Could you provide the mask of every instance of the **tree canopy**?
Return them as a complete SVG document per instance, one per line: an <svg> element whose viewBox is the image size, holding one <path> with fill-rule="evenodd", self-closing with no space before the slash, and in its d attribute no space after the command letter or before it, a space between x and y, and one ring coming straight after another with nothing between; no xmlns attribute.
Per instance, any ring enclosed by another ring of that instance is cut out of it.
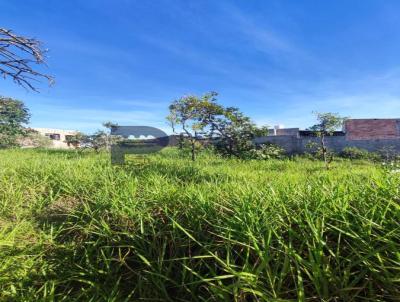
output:
<svg viewBox="0 0 400 302"><path fill-rule="evenodd" d="M320 143L317 149L317 153L321 154L325 163L326 169L329 169L331 163L333 159L333 153L329 151L325 141L325 136L333 134L335 130L341 127L346 119L345 117L342 117L336 113L323 113L315 112L316 117L317 119L317 123L310 127L309 130L313 131L316 136L320 138Z"/></svg>
<svg viewBox="0 0 400 302"><path fill-rule="evenodd" d="M25 106L23 102L12 98L0 97L0 147L9 147L16 146L17 144L18 137L25 134L26 132L25 126L29 121L30 116L29 111Z"/></svg>
<svg viewBox="0 0 400 302"><path fill-rule="evenodd" d="M267 128L263 127L259 128L244 114L237 108L233 107L225 107L217 103L217 93L211 92L200 97L192 95L183 97L175 101L169 106L170 114L167 118L170 122L175 134L181 130L182 135L190 142L192 158L194 161L195 157L196 142L202 139L212 141L217 151L224 155L228 156L243 157L244 153L255 147L251 140L257 136L267 135Z"/></svg>
<svg viewBox="0 0 400 302"><path fill-rule="evenodd" d="M178 130L182 130L182 133L190 143L192 160L195 160L195 155L196 143L200 137L204 137L206 134L206 128L211 125L209 121L219 115L223 114L223 107L216 103L216 98L217 94L214 92L210 92L200 97L193 95L184 96L179 99L174 101L169 107L170 114L167 117L175 134Z"/></svg>
<svg viewBox="0 0 400 302"><path fill-rule="evenodd" d="M315 112L317 123L310 127L309 129L319 136L322 135L329 135L333 134L333 132L341 127L346 119L345 117L341 117L336 113L323 113Z"/></svg>

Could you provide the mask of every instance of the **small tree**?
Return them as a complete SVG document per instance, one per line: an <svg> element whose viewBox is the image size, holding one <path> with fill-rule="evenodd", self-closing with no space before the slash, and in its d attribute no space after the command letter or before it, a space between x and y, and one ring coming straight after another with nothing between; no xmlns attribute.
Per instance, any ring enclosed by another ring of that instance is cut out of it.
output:
<svg viewBox="0 0 400 302"><path fill-rule="evenodd" d="M102 130L99 130L92 134L77 133L76 135L66 136L66 143L73 146L77 149L92 149L97 152L103 149L108 149L111 143L121 138L119 137L111 137L111 135Z"/></svg>
<svg viewBox="0 0 400 302"><path fill-rule="evenodd" d="M210 134L211 137L217 140L217 150L223 154L229 156L234 156L240 158L246 157L246 152L255 148L253 141L252 141L255 137L267 135L268 131L267 127L258 127L252 122L250 118L244 115L238 108L232 107L224 108L221 115L212 117L207 122L210 126L211 129Z"/></svg>
<svg viewBox="0 0 400 302"><path fill-rule="evenodd" d="M170 123L174 133L179 129L176 128L181 128L182 132L184 138L189 141L191 148L191 157L194 162L196 155L196 146L201 136L204 136L204 132L209 124L209 120L214 116L223 113L223 108L215 102L215 96L218 95L214 92L211 92L199 97L193 95L185 96L173 102L169 107L170 114L168 115L167 119Z"/></svg>
<svg viewBox="0 0 400 302"><path fill-rule="evenodd" d="M114 135L111 135L111 132L113 128L118 127L118 124L110 121L106 122L103 122L102 126L106 128L110 131L108 132L103 132L105 136L105 147L108 151L110 149L112 144L118 141L120 138Z"/></svg>
<svg viewBox="0 0 400 302"><path fill-rule="evenodd" d="M4 97L0 97L0 148L18 146L18 140L21 136L26 135L26 130L24 126L29 122L30 115L28 110L22 101L16 100L9 98Z"/></svg>
<svg viewBox="0 0 400 302"><path fill-rule="evenodd" d="M215 145L217 151L226 156L234 156L240 158L247 157L246 153L255 148L253 141L255 137L268 135L268 131L267 127L258 127L236 107L224 107L216 102L217 93L211 92L200 98L195 96L186 96L174 102L170 107L170 114L167 118L170 122L175 134L177 125L183 129L183 135L179 138L184 137L189 141L191 146L192 159L195 160L195 148L200 136L207 139ZM183 140L179 139L179 147L183 146Z"/></svg>
<svg viewBox="0 0 400 302"><path fill-rule="evenodd" d="M109 143L108 136L109 136L106 132L99 130L93 134L88 136L87 140L90 145L90 147L94 149L97 153L98 152L102 149L106 149L109 147Z"/></svg>
<svg viewBox="0 0 400 302"><path fill-rule="evenodd" d="M33 38L28 38L18 35L7 29L0 28L0 75L4 78L11 78L13 81L27 89L37 91L33 83L38 81L38 79L43 78L47 80L51 85L54 81L52 77L32 68L33 64L39 65L45 63L45 54L48 50L43 49L41 42Z"/></svg>
<svg viewBox="0 0 400 302"><path fill-rule="evenodd" d="M81 148L84 144L86 140L87 135L84 134L80 132L79 132L74 135L70 135L66 136L66 138L65 142L66 142L68 146L72 146L76 149Z"/></svg>
<svg viewBox="0 0 400 302"><path fill-rule="evenodd" d="M319 151L321 152L325 165L326 169L330 169L330 164L333 159L333 154L329 152L329 151L326 145L325 137L333 134L336 129L341 128L346 118L342 117L335 113L319 113L317 112L315 113L318 123L310 127L309 130L313 131L318 138L319 136L320 141L319 146Z"/></svg>

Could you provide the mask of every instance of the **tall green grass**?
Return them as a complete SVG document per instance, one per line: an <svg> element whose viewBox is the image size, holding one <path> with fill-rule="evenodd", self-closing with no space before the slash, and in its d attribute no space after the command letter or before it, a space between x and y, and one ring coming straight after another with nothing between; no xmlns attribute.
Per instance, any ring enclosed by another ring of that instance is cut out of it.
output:
<svg viewBox="0 0 400 302"><path fill-rule="evenodd" d="M400 178L398 174L386 172L369 162L338 161L330 171L325 170L322 163L299 158L291 160L247 161L228 160L205 154L193 163L173 149L167 149L141 164L134 161L124 167L110 166L109 155L61 151L11 150L0 151L0 300L13 301L312 301L400 301Z"/></svg>

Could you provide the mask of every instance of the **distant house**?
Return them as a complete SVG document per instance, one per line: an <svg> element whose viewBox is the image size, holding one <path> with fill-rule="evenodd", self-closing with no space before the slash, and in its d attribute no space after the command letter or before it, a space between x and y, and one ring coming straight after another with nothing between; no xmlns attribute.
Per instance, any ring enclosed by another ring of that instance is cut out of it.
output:
<svg viewBox="0 0 400 302"><path fill-rule="evenodd" d="M68 144L67 141L68 137L76 136L74 135L78 134L78 132L74 130L67 130L48 128L32 128L40 134L49 138L52 142L52 148L66 149L73 148L73 146Z"/></svg>

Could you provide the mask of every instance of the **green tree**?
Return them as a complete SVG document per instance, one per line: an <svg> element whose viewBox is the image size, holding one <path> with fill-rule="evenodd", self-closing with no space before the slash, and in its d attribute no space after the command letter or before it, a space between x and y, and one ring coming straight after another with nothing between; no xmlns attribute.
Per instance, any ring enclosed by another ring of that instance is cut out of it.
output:
<svg viewBox="0 0 400 302"><path fill-rule="evenodd" d="M245 158L248 154L250 150L255 148L253 141L255 137L268 135L268 127L258 127L236 107L225 107L217 103L217 93L211 92L200 97L194 96L185 96L173 102L170 106L170 114L167 118L170 122L175 134L178 127L183 130L180 134L180 138L182 137L190 142L192 158L194 161L195 157L196 144L200 138L205 138L215 146L217 151L223 155L228 156L234 156L240 158ZM184 145L180 139L180 146Z"/></svg>
<svg viewBox="0 0 400 302"><path fill-rule="evenodd" d="M108 122L104 122L102 123L103 127L104 127L110 130L115 127L118 127L118 124L110 121L106 121Z"/></svg>
<svg viewBox="0 0 400 302"><path fill-rule="evenodd" d="M81 148L84 143L87 139L85 134L80 132L79 132L74 135L70 135L66 136L66 140L64 141L69 145L67 146L72 146L76 149Z"/></svg>
<svg viewBox="0 0 400 302"><path fill-rule="evenodd" d="M0 97L0 148L18 146L18 139L22 136L26 135L26 131L25 126L29 121L30 116L29 111L22 101L17 100L10 98Z"/></svg>
<svg viewBox="0 0 400 302"><path fill-rule="evenodd" d="M174 133L180 132L185 139L190 143L191 155L192 160L194 161L196 157L196 147L201 137L204 137L210 124L210 120L216 118L214 117L223 114L223 107L216 103L216 98L217 93L211 92L199 97L192 95L186 96L174 101L169 107L170 114L168 115L167 119L170 123Z"/></svg>
<svg viewBox="0 0 400 302"><path fill-rule="evenodd" d="M111 137L110 134L102 130L99 130L92 134L77 133L76 135L66 137L66 141L68 145L72 145L77 149L92 149L97 152L103 149L108 149L111 143L121 138L117 137Z"/></svg>
<svg viewBox="0 0 400 302"><path fill-rule="evenodd" d="M221 115L211 116L206 122L210 127L211 130L209 136L217 142L216 144L217 150L224 155L233 156L240 158L246 158L246 153L255 148L253 141L254 137L264 136L268 134L268 127L258 127L252 122L250 118L244 115L238 108L232 107L223 108Z"/></svg>
<svg viewBox="0 0 400 302"><path fill-rule="evenodd" d="M109 148L109 136L105 131L99 130L97 131L91 135L87 136L87 141L90 147L96 151L97 152L101 151L100 150Z"/></svg>
<svg viewBox="0 0 400 302"><path fill-rule="evenodd" d="M118 127L118 124L110 121L106 121L108 122L103 122L102 124L107 130L108 128L108 132L103 132L105 136L105 147L108 151L111 147L111 145L119 141L121 138L117 136L111 134L112 129Z"/></svg>
<svg viewBox="0 0 400 302"><path fill-rule="evenodd" d="M325 137L333 134L335 130L343 126L343 124L346 119L347 118L339 116L337 113L320 113L316 112L315 114L318 122L314 125L309 128L310 131L313 131L316 136L319 137L320 141L318 149L322 155L325 165L326 169L330 169L330 164L333 159L333 153L329 151L326 145Z"/></svg>

